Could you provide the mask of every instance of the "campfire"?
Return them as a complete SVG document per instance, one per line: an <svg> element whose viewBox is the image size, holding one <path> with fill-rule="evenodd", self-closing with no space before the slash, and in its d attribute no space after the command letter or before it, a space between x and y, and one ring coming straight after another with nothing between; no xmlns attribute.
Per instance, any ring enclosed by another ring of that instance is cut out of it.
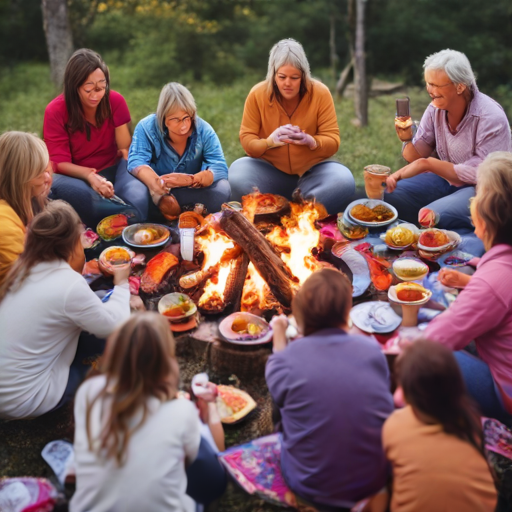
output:
<svg viewBox="0 0 512 512"><path fill-rule="evenodd" d="M208 218L208 222L196 238L196 250L204 256L200 270L181 277L180 286L184 289L196 287L200 295L197 301L198 307L205 313L221 313L227 310L256 312L290 310L293 295L301 284L321 265L314 255L321 236L315 225L316 221L326 216L325 209L320 205L302 200L290 203L282 197L269 194L253 193L243 198L243 212L228 208Z"/></svg>

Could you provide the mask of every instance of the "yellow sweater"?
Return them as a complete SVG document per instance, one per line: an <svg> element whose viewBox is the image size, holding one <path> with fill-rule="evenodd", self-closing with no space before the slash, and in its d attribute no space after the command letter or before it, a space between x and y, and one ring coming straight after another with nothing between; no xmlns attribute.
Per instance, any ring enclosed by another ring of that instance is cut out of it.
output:
<svg viewBox="0 0 512 512"><path fill-rule="evenodd" d="M0 286L3 282L6 275L15 261L22 252L24 248L25 231L25 227L19 217L9 204L4 200L0 200Z"/></svg>
<svg viewBox="0 0 512 512"><path fill-rule="evenodd" d="M393 490L391 506L391 512L457 512L461 511L482 512L494 512L497 499L495 486L485 459L473 446L453 435L445 433L440 424L426 424L417 419L411 407L408 406L394 412L386 421L383 428L383 443L385 452L393 467Z"/></svg>
<svg viewBox="0 0 512 512"><path fill-rule="evenodd" d="M253 87L248 96L245 103L240 134L240 141L248 156L255 158L262 158L280 170L288 174L301 176L314 165L332 156L337 152L340 142L339 129L333 100L329 89L319 81L313 80L311 88L302 99L291 118L276 99L270 100L269 96L266 91L266 82L262 82ZM287 124L296 125L316 139L317 147L311 151L308 146L289 144L276 148L268 149L266 139L278 127Z"/></svg>

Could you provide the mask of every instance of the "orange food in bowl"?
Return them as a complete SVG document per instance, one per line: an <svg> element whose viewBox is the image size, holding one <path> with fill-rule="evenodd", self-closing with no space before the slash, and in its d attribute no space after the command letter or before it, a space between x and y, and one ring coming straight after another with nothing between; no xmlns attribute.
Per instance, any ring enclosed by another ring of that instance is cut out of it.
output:
<svg viewBox="0 0 512 512"><path fill-rule="evenodd" d="M420 244L426 247L440 247L450 243L450 238L443 231L436 229L429 229L422 233L419 239Z"/></svg>
<svg viewBox="0 0 512 512"><path fill-rule="evenodd" d="M415 302L423 300L427 294L427 290L419 284L413 283L402 283L396 286L396 293L397 297L400 301L407 302Z"/></svg>

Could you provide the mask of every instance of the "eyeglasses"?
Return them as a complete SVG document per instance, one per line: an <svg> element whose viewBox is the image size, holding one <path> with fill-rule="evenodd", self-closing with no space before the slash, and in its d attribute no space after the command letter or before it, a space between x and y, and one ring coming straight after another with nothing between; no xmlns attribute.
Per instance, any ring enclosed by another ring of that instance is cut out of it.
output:
<svg viewBox="0 0 512 512"><path fill-rule="evenodd" d="M182 119L176 118L171 118L166 121L176 126L181 124L183 123L187 123L191 121L191 116L187 115L188 116L184 116Z"/></svg>
<svg viewBox="0 0 512 512"><path fill-rule="evenodd" d="M107 86L107 81L105 80L101 80L95 83L89 82L87 83L82 86L83 87L83 91L87 94L89 94L95 91L101 92L106 90Z"/></svg>
<svg viewBox="0 0 512 512"><path fill-rule="evenodd" d="M454 85L454 83L453 82L445 83L447 84L438 85L428 82L426 82L426 88L429 89L439 89L450 85Z"/></svg>

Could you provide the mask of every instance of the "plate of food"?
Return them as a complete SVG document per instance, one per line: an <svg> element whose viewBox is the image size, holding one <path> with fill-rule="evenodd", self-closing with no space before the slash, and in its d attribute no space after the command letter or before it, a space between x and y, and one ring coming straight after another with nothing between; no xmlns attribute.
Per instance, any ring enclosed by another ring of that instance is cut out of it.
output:
<svg viewBox="0 0 512 512"><path fill-rule="evenodd" d="M158 310L160 314L167 317L168 321L175 322L181 321L193 315L197 312L197 306L187 295L180 293L171 293L163 296L158 303Z"/></svg>
<svg viewBox="0 0 512 512"><path fill-rule="evenodd" d="M270 342L273 336L273 332L269 324L261 317L245 312L237 312L226 317L219 325L219 331L223 339L230 343L242 345L255 345L264 344Z"/></svg>
<svg viewBox="0 0 512 512"><path fill-rule="evenodd" d="M388 291L388 296L389 300L399 304L408 305L422 305L428 302L432 295L431 291L416 283L412 282L404 282L395 286L391 286Z"/></svg>
<svg viewBox="0 0 512 512"><path fill-rule="evenodd" d="M252 397L247 393L235 387L226 385L217 385L218 394L216 400L217 407L222 424L231 424L236 423L242 420L251 412L256 408L256 403Z"/></svg>
<svg viewBox="0 0 512 512"><path fill-rule="evenodd" d="M361 199L354 201L347 206L346 210L351 221L364 226L373 227L385 226L395 221L398 217L398 212L393 206L383 201L375 199Z"/></svg>
<svg viewBox="0 0 512 512"><path fill-rule="evenodd" d="M403 223L387 230L385 234L380 236L391 250L404 250L410 247L414 243L416 242L419 236L419 229L413 224L407 223Z"/></svg>
<svg viewBox="0 0 512 512"><path fill-rule="evenodd" d="M99 222L96 229L97 234L105 241L111 241L121 236L122 232L128 225L128 217L123 214L114 214L106 217Z"/></svg>
<svg viewBox="0 0 512 512"><path fill-rule="evenodd" d="M337 221L338 230L340 231L343 236L350 240L358 240L363 238L367 236L369 232L368 228L364 226L350 222L346 217L344 212L338 214Z"/></svg>
<svg viewBox="0 0 512 512"><path fill-rule="evenodd" d="M123 239L128 245L139 248L152 248L162 246L169 240L170 232L166 226L158 224L148 223L138 223L125 228L122 233Z"/></svg>
<svg viewBox="0 0 512 512"><path fill-rule="evenodd" d="M446 252L455 248L461 243L461 238L459 234L453 231L449 231L435 228L432 228L422 231L418 240L418 249L428 252Z"/></svg>
<svg viewBox="0 0 512 512"><path fill-rule="evenodd" d="M429 266L418 259L414 258L399 258L393 262L393 271L397 277L403 281L416 281L421 280L426 277L429 271Z"/></svg>
<svg viewBox="0 0 512 512"><path fill-rule="evenodd" d="M98 259L100 269L109 274L111 274L113 269L131 265L132 260L136 253L125 247L121 246L110 246L101 253Z"/></svg>

